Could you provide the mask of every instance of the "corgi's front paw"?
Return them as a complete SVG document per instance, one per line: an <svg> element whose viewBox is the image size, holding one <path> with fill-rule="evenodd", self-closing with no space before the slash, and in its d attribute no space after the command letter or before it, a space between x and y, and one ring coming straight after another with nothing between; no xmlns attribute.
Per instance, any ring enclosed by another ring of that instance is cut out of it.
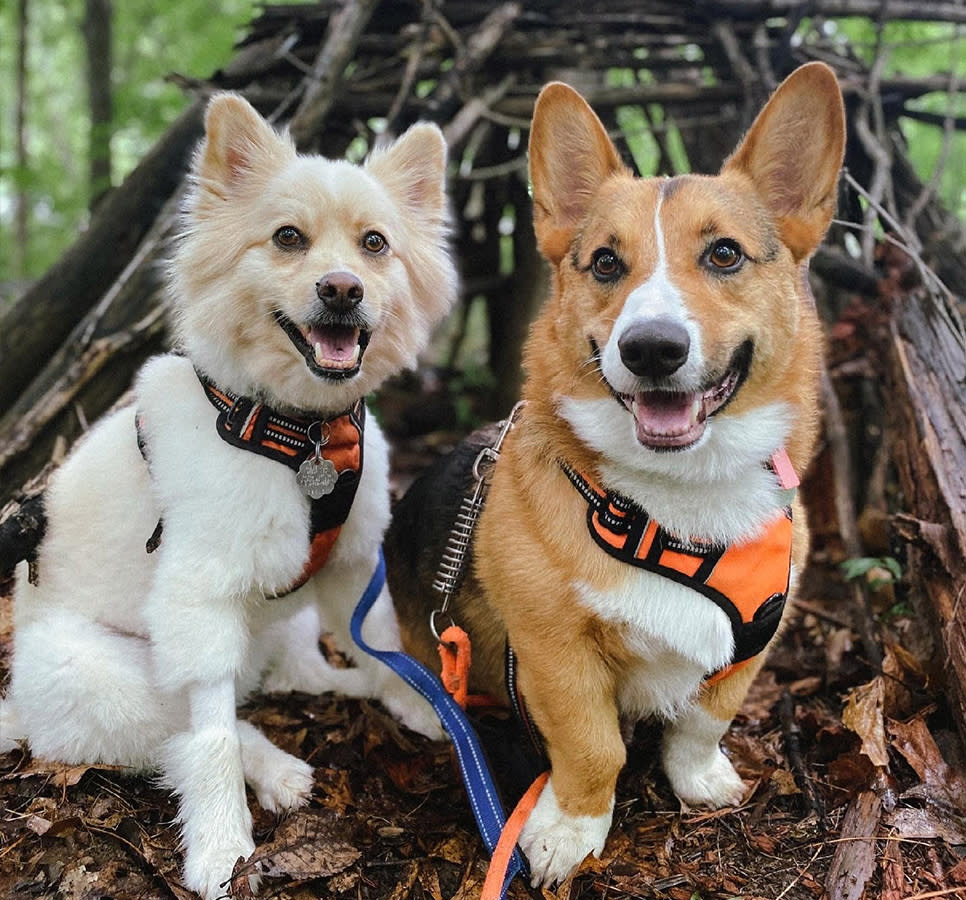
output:
<svg viewBox="0 0 966 900"><path fill-rule="evenodd" d="M575 816L566 813L560 808L550 778L521 832L519 843L530 864L532 886L549 885L563 880L589 855L599 856L603 849L612 819L613 801L608 812L598 816L579 815Z"/></svg>
<svg viewBox="0 0 966 900"><path fill-rule="evenodd" d="M249 840L221 846L209 846L202 848L186 848L183 881L188 889L197 893L205 900L213 900L225 897L230 894L230 881L234 867L239 858L247 859L253 854L255 847L253 842ZM256 873L248 877L250 889L253 893L257 891L260 879Z"/></svg>
<svg viewBox="0 0 966 900"><path fill-rule="evenodd" d="M701 760L693 759L687 764L681 764L680 756L673 760L665 759L665 770L675 794L689 807L702 807L717 808L740 805L746 790L744 783L729 760L718 747L710 755Z"/></svg>

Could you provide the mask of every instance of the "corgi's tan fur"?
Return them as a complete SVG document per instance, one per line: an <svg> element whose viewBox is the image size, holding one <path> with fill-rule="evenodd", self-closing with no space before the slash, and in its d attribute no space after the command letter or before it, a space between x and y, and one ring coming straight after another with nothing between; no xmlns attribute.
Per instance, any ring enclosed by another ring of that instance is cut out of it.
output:
<svg viewBox="0 0 966 900"><path fill-rule="evenodd" d="M493 695L504 691L502 657L506 637L519 659L519 685L551 759L552 775L520 838L537 883L561 880L588 854L601 852L611 821L617 777L626 757L619 721L657 715L666 721L662 760L672 787L685 804L717 807L741 802L745 786L718 745L764 658L763 653L709 686L705 678L730 663L734 640L726 615L696 591L603 553L588 534L587 503L561 469L562 462L633 502L677 536L724 544L749 541L788 503L768 460L783 447L799 475L807 468L817 437L821 331L807 283L807 264L833 215L844 144L844 117L840 91L830 68L810 63L782 83L717 177L635 178L623 163L596 115L575 91L559 82L545 86L536 103L529 147L536 236L551 267L551 293L525 348L525 406L498 462L474 544L474 569L452 613L473 639L474 686ZM415 568L394 524L389 540L391 582L407 646L431 663L425 604L407 594ZM803 509L795 499L791 589L806 560L808 538ZM402 530L412 523L405 499L399 509Z"/></svg>
<svg viewBox="0 0 966 900"><path fill-rule="evenodd" d="M353 471L354 496L324 566L296 590L309 557L312 509L292 466L222 440L216 425L218 415L197 373L222 394L240 397L307 425L301 435L319 443L388 376L411 364L457 296L457 277L448 248L444 137L435 125L417 124L362 166L300 154L240 96L220 93L210 101L170 272L177 339L183 353L149 360L137 378L134 403L100 420L53 476L45 500L47 531L37 555L38 584L29 583L25 564L18 573L10 687L0 707L0 753L22 738L35 754L70 763L109 763L159 772L177 796L185 855L184 884L209 899L224 894L235 863L254 849L245 782L267 810L281 812L307 803L314 783L311 766L276 747L250 723L237 718L236 706L255 688L376 696L409 726L440 737L439 724L429 707L385 667L366 656L353 668L330 668L318 650L320 626L335 633L342 649L351 654L348 619L373 571L389 513L387 444L371 415L354 453L365 461ZM398 628L385 593L369 622L376 645L398 647Z"/></svg>

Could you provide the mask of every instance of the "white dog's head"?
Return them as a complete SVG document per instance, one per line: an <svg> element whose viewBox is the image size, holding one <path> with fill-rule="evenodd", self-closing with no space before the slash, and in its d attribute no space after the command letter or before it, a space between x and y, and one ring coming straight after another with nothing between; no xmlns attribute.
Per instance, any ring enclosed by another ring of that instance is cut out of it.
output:
<svg viewBox="0 0 966 900"><path fill-rule="evenodd" d="M363 166L298 154L289 138L276 132L241 96L225 92L212 98L206 116L206 136L195 156L183 230L171 267L178 339L196 366L222 388L285 408L335 412L375 389L386 377L414 364L434 325L450 310L457 293L457 274L449 252L445 182L446 148L441 132L432 124L416 124L384 150L373 152Z"/></svg>

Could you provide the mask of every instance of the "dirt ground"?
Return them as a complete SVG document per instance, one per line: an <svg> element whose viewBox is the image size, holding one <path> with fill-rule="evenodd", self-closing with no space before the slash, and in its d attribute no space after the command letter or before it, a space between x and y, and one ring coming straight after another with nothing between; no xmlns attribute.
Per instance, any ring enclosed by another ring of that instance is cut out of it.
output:
<svg viewBox="0 0 966 900"><path fill-rule="evenodd" d="M748 789L743 806L714 812L681 810L658 765L659 727L646 721L637 727L618 787L614 826L601 858L589 860L556 891L531 889L518 878L509 897L585 900L766 898L770 900L966 897L966 776L961 748L941 695L941 672L933 671L933 649L898 584L873 593L876 635L884 650L883 673L875 673L853 629L851 602L830 520L828 483L821 459L805 490L816 535L812 562L790 623L724 743ZM316 788L308 808L280 820L252 805L265 897L397 900L467 900L478 897L488 862L448 747L403 731L375 704L330 696L289 695L257 697L243 710L274 742L315 765ZM192 897L179 883L178 839L173 798L148 779L97 766L64 769L18 751L0 757L0 897L76 900ZM455 438L449 431L395 440L397 490ZM5 682L10 636L10 599L0 599L0 676ZM514 749L506 734L499 731L494 747ZM496 779L506 785L510 777L500 764Z"/></svg>

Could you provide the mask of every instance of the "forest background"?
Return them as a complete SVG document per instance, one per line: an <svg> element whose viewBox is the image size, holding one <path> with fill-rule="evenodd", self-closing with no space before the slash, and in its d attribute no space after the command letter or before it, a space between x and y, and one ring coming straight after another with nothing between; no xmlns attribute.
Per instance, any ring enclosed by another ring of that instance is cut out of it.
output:
<svg viewBox="0 0 966 900"><path fill-rule="evenodd" d="M18 295L33 280L42 274L87 225L91 210L110 187L118 184L192 99L184 85L193 78L205 79L227 61L258 5L254 0L222 0L215 9L200 0L128 0L122 4L104 0L11 0L0 5L0 306ZM866 18L840 18L822 24L829 36L849 45L857 56L871 63L879 39L889 47L883 75L925 76L945 71L966 82L966 30L962 25L906 21L887 22L878 38L875 23ZM966 116L966 94L953 95L958 109L949 109L949 94L936 92L909 102L927 121L902 118L900 122L917 174L927 183L938 173L936 188L946 207L966 222L966 131L945 134L929 117ZM623 125L642 174L653 173L659 156L645 125L629 113ZM680 171L689 168L685 153L673 161ZM804 36L814 25L807 17L799 28Z"/></svg>
<svg viewBox="0 0 966 900"><path fill-rule="evenodd" d="M519 346L545 281L532 237L525 173L526 132L535 92L550 77L578 83L642 174L713 171L778 79L809 58L830 61L840 76L849 110L849 150L836 223L812 264L813 286L827 333L824 445L803 486L814 537L812 559L793 618L725 743L751 793L741 809L683 815L659 771L655 733L643 722L634 735L608 851L555 893L557 900L780 898L784 900L904 900L966 895L966 510L966 306L966 0L526 0L321 0L317 3L196 2L0 0L0 692L11 644L9 584L1 576L37 542L42 478L72 441L126 389L139 360L164 348L162 265L172 233L186 148L198 137L204 95L224 87L240 90L283 121L305 100L310 113L295 131L301 148L359 158L379 133L427 116L445 127L453 160L451 189L465 296L424 367L379 391L377 412L393 443L395 492L479 420L505 414L519 389ZM256 809L257 859L273 862L277 896L435 900L477 897L486 856L446 747L402 734L374 704L329 695L260 697L245 713L277 744L317 766L313 804L283 821ZM66 771L16 750L0 759L0 895L80 900L156 896L184 898L172 798L146 780L86 765ZM515 882L514 900L536 895Z"/></svg>

